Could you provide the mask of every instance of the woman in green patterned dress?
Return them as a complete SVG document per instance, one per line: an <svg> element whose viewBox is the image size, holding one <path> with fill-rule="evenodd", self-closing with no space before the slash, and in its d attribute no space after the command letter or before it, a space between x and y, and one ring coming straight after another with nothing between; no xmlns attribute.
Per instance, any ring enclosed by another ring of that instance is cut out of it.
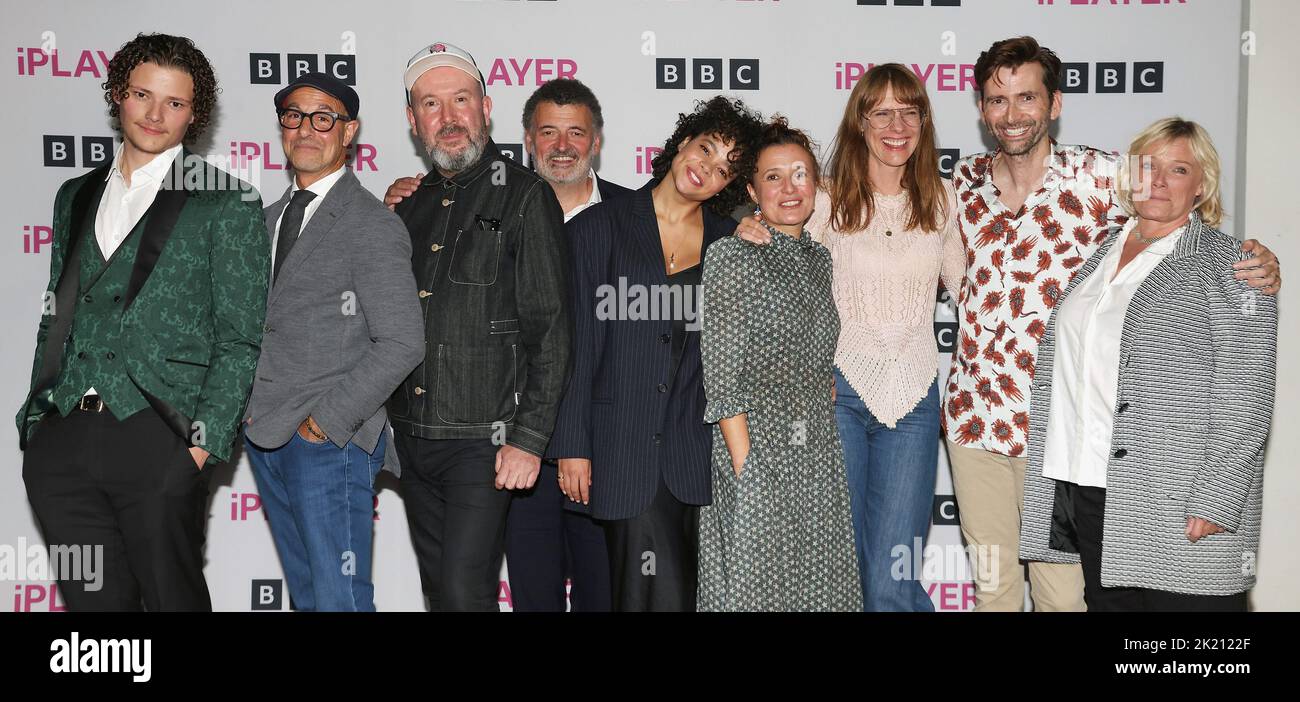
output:
<svg viewBox="0 0 1300 702"><path fill-rule="evenodd" d="M712 461L713 503L700 511L699 611L860 611L862 604L844 463L833 408L833 360L840 324L831 291L831 255L802 228L812 214L818 171L811 140L778 116L763 131L756 173L748 187L772 233L772 245L756 248L734 237L714 243L705 255L702 345L706 402L705 422L714 423Z"/></svg>

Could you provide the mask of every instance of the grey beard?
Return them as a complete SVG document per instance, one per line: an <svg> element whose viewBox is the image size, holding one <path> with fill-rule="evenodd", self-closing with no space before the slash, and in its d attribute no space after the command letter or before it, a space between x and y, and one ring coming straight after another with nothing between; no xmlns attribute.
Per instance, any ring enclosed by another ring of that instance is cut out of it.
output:
<svg viewBox="0 0 1300 702"><path fill-rule="evenodd" d="M555 176L549 166L549 162L545 159L538 160L534 158L534 164L537 174L548 182L568 185L587 178L591 169L591 159L580 159L576 161L570 175L567 180Z"/></svg>
<svg viewBox="0 0 1300 702"><path fill-rule="evenodd" d="M458 173L468 168L478 161L484 150L486 139L480 141L471 139L463 151L458 156L433 146L427 147L427 152L438 168L446 173Z"/></svg>

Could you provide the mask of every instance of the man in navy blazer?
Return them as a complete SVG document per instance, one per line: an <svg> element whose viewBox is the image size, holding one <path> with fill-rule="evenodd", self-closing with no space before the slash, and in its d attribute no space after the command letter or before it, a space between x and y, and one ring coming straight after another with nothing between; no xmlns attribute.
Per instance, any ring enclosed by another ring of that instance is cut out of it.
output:
<svg viewBox="0 0 1300 702"><path fill-rule="evenodd" d="M603 530L591 518L586 495L562 493L556 462L546 460L533 489L517 495L511 505L506 534L506 557L514 611L565 611L565 575L571 579L570 603L572 611L607 611L611 610L608 557ZM599 101L588 87L576 79L557 79L544 84L529 97L523 109L524 145L535 171L551 185L564 213L565 222L595 204L621 196L632 191L598 177L592 165L602 146L603 117Z"/></svg>

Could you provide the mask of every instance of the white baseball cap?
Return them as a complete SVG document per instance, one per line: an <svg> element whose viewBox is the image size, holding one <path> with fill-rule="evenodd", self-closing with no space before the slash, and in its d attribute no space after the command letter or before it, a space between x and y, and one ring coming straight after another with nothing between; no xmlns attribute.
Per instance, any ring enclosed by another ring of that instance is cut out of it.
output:
<svg viewBox="0 0 1300 702"><path fill-rule="evenodd" d="M430 69L443 66L455 68L468 74L478 81L486 94L485 81L472 56L467 52L451 44L443 42L435 42L419 51L408 60L404 75L405 90L409 93L418 78Z"/></svg>

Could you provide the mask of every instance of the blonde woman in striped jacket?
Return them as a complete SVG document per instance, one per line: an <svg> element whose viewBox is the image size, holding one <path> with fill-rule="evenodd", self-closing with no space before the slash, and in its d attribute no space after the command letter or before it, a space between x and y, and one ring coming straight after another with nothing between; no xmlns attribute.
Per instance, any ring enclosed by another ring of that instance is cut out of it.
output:
<svg viewBox="0 0 1300 702"><path fill-rule="evenodd" d="M1082 561L1089 611L1245 611L1247 590L1254 584L1261 511L1263 450L1272 417L1276 358L1277 298L1258 293L1233 277L1232 264L1241 258L1239 242L1216 229L1221 219L1218 156L1205 130L1193 122L1167 117L1136 136L1120 174L1120 200L1134 217L1114 231L1071 280L1042 339L1032 402L1020 558L1053 562Z"/></svg>

